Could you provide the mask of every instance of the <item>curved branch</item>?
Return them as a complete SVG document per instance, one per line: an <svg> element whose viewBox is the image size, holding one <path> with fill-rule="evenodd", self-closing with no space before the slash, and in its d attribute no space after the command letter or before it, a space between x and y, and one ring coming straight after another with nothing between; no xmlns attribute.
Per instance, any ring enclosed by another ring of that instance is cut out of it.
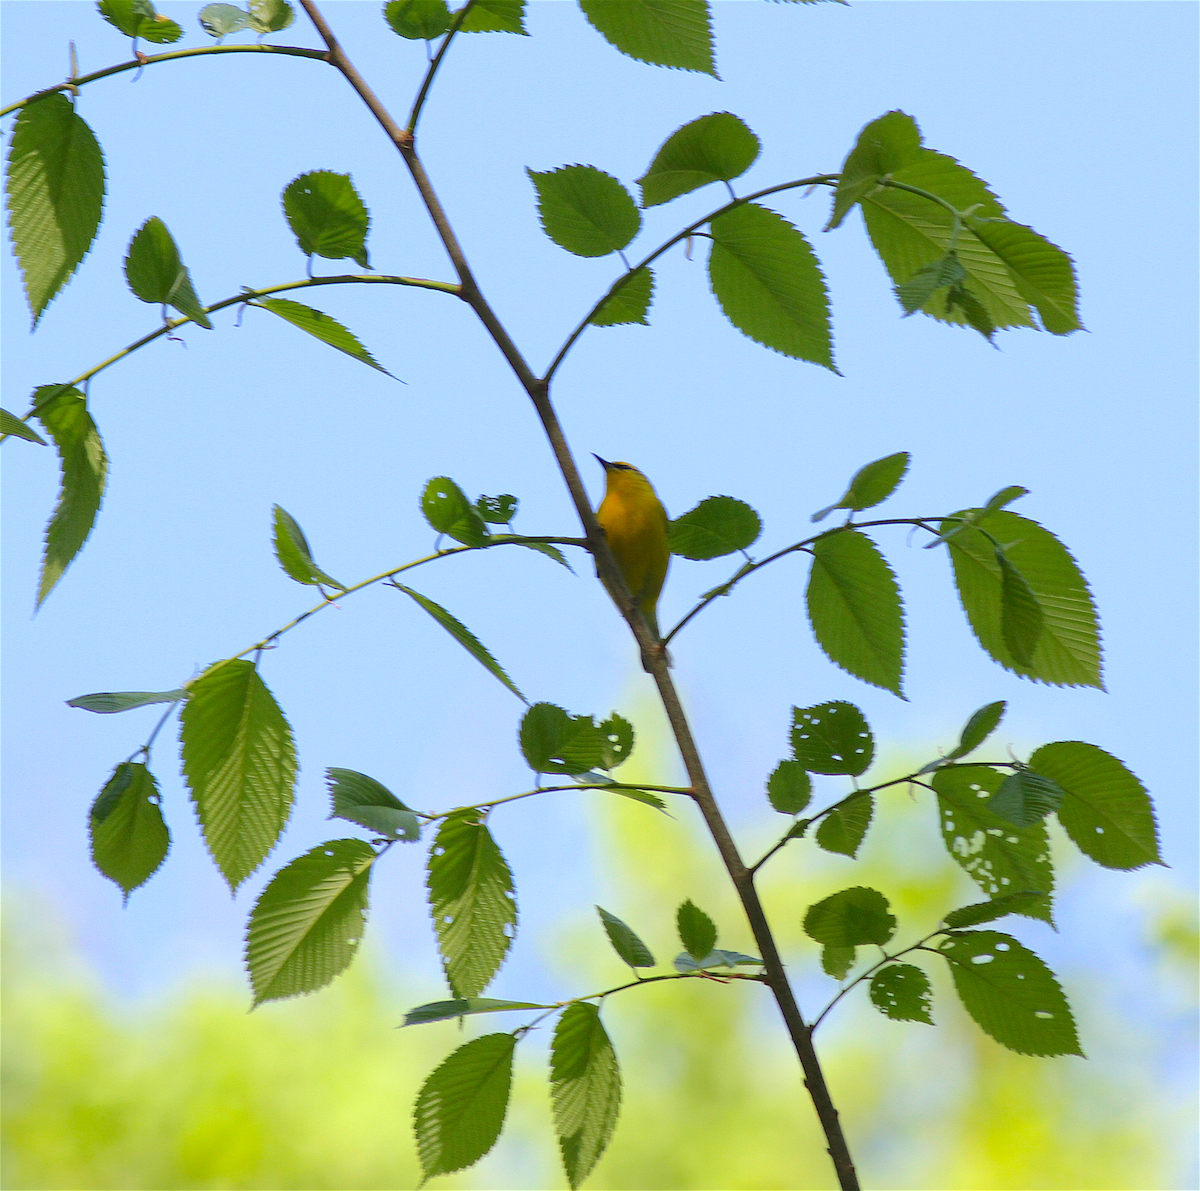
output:
<svg viewBox="0 0 1200 1191"><path fill-rule="evenodd" d="M435 76L454 36L459 32L467 16L478 0L469 0L454 14L454 18L442 42L428 67L410 113L407 125L407 132L415 137L416 127L428 96L429 91Z"/></svg>

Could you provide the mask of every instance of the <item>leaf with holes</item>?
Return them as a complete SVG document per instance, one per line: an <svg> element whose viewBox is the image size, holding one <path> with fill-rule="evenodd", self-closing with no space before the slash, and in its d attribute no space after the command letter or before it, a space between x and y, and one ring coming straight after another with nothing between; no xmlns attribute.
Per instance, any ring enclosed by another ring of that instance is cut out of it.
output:
<svg viewBox="0 0 1200 1191"><path fill-rule="evenodd" d="M634 729L629 722L615 712L597 726L603 741L603 754L599 767L605 770L610 770L624 763L632 753L635 739Z"/></svg>
<svg viewBox="0 0 1200 1191"><path fill-rule="evenodd" d="M554 1120L564 1167L571 1187L576 1189L593 1169L607 1145L617 1122L621 1098L621 1079L614 1049L600 1020L598 1007L586 1002L576 1002L564 1011L556 1026L552 1042L550 1079Z"/></svg>
<svg viewBox="0 0 1200 1191"><path fill-rule="evenodd" d="M431 914L448 983L455 997L476 997L485 989L505 959L516 933L517 909L511 871L487 827L466 813L449 815L438 832L428 859L427 884Z"/></svg>
<svg viewBox="0 0 1200 1191"><path fill-rule="evenodd" d="M429 480L423 490L420 502L421 511L430 526L441 534L445 534L466 545L476 547L484 545L489 539L489 532L479 509L469 501L461 488L451 478L442 476Z"/></svg>
<svg viewBox="0 0 1200 1191"><path fill-rule="evenodd" d="M495 496L481 495L474 503L474 508L484 522L488 524L506 525L511 523L515 517L519 503L518 498L510 494L504 494Z"/></svg>
<svg viewBox="0 0 1200 1191"><path fill-rule="evenodd" d="M838 892L809 907L803 925L805 933L816 942L835 947L853 947L869 944L882 945L890 940L895 931L897 923L895 916L891 914L887 898L877 890L866 887L853 887Z"/></svg>
<svg viewBox="0 0 1200 1191"><path fill-rule="evenodd" d="M369 268L366 240L370 224L370 216L349 175L325 171L314 171L297 176L283 191L282 200L285 215L301 251L308 256L316 255L329 259L351 258L363 269Z"/></svg>
<svg viewBox="0 0 1200 1191"><path fill-rule="evenodd" d="M1063 791L1051 780L1029 769L1019 769L1004 778L997 793L988 801L988 810L1018 828L1023 828L1042 820L1050 813L1058 809L1063 799Z"/></svg>
<svg viewBox="0 0 1200 1191"><path fill-rule="evenodd" d="M579 0L580 7L589 22L611 44L621 52L635 59L652 64L716 75L710 14L707 0Z"/></svg>
<svg viewBox="0 0 1200 1191"><path fill-rule="evenodd" d="M808 772L800 762L793 760L785 760L780 762L767 780L767 797L773 809L783 814L797 814L807 806L811 798L811 781Z"/></svg>
<svg viewBox="0 0 1200 1191"><path fill-rule="evenodd" d="M818 825L815 835L816 842L825 851L854 857L869 827L873 815L874 799L870 794L860 794L831 809Z"/></svg>
<svg viewBox="0 0 1200 1191"><path fill-rule="evenodd" d="M598 327L635 324L649 325L647 315L652 300L654 285L653 271L643 266L625 275L616 282L603 303L588 320L590 324Z"/></svg>
<svg viewBox="0 0 1200 1191"><path fill-rule="evenodd" d="M676 916L679 936L687 953L696 961L701 961L713 951L717 938L717 928L712 920L689 899L679 905Z"/></svg>
<svg viewBox="0 0 1200 1191"><path fill-rule="evenodd" d="M931 987L928 977L920 968L909 964L889 964L882 968L872 977L869 987L869 996L872 1004L886 1016L894 1020L915 1021L933 1024L930 1013L931 1003Z"/></svg>
<svg viewBox="0 0 1200 1191"><path fill-rule="evenodd" d="M256 902L247 924L245 957L254 993L254 1005L310 992L326 985L349 965L359 950L365 926L370 875L377 853L366 842L351 838L323 842L288 864L273 877Z"/></svg>
<svg viewBox="0 0 1200 1191"><path fill-rule="evenodd" d="M194 681L180 717L183 768L209 852L233 892L259 866L281 834L291 811L297 766L291 729L252 661L237 659L216 664Z"/></svg>
<svg viewBox="0 0 1200 1191"><path fill-rule="evenodd" d="M170 847L170 834L160 810L161 797L154 777L143 763L121 762L91 806L89 821L92 860L98 870L122 889L126 902L130 893L150 878L162 864Z"/></svg>
<svg viewBox="0 0 1200 1191"><path fill-rule="evenodd" d="M538 212L545 233L557 245L580 257L601 257L623 249L635 238L641 228L641 217L632 197L616 178L592 166L576 164L545 172L526 171L538 194Z"/></svg>
<svg viewBox="0 0 1200 1191"><path fill-rule="evenodd" d="M170 306L205 329L212 329L212 325L196 293L188 271L171 234L161 219L151 216L138 230L130 242L124 262L125 275L131 291L143 302L164 306Z"/></svg>
<svg viewBox="0 0 1200 1191"><path fill-rule="evenodd" d="M1042 896L1012 911L1053 924L1050 895L1053 889L1053 871L1046 828L1043 821L1018 829L988 810L988 802L998 790L1003 779L999 771L982 765L939 769L931 780L937 795L941 830L947 851L988 896L994 898L1026 890L1038 891Z"/></svg>
<svg viewBox="0 0 1200 1191"><path fill-rule="evenodd" d="M528 764L537 773L581 774L600 766L605 759L607 742L603 733L596 727L591 716L575 716L552 704L542 702L533 705L523 716L519 731L520 748Z"/></svg>
<svg viewBox="0 0 1200 1191"><path fill-rule="evenodd" d="M408 842L419 840L420 826L416 815L380 783L366 775L350 769L330 767L325 771L332 803L329 819L338 818L358 824L388 839L399 839Z"/></svg>
<svg viewBox="0 0 1200 1191"><path fill-rule="evenodd" d="M759 155L760 143L757 137L741 119L729 112L719 112L699 118L681 127L660 147L647 171L638 181L641 188L644 208L659 205L714 182L730 181L747 171Z"/></svg>
<svg viewBox="0 0 1200 1191"><path fill-rule="evenodd" d="M460 1046L431 1073L420 1090L414 1110L414 1127L424 1179L472 1166L492 1148L503 1126L511 1088L513 1054L516 1040L512 1034L489 1034Z"/></svg>
<svg viewBox="0 0 1200 1191"><path fill-rule="evenodd" d="M1012 937L999 932L977 931L946 938L937 949L946 960L961 1002L978 1025L996 1041L1019 1054L1045 1056L1072 1054L1083 1057L1070 1008L1059 984L1042 960Z"/></svg>
<svg viewBox="0 0 1200 1191"><path fill-rule="evenodd" d="M810 772L821 774L859 776L870 766L873 758L873 738L863 713L853 704L842 701L833 701L804 708L793 708L793 725L791 736L794 757Z"/></svg>
<svg viewBox="0 0 1200 1191"><path fill-rule="evenodd" d="M606 933L614 949L622 960L632 968L654 967L656 962L650 950L635 932L623 921L597 905L596 907Z"/></svg>
<svg viewBox="0 0 1200 1191"><path fill-rule="evenodd" d="M668 544L672 554L694 560L707 560L747 549L761 534L762 522L755 510L744 502L728 496L713 496L703 500L693 508L668 524Z"/></svg>
<svg viewBox="0 0 1200 1191"><path fill-rule="evenodd" d="M265 298L250 304L267 310L322 342L389 376L393 375L381 366L355 335L343 325L326 313L301 303L279 298Z"/></svg>
<svg viewBox="0 0 1200 1191"><path fill-rule="evenodd" d="M273 536L276 556L286 574L297 582L307 585L326 585L345 591L345 587L316 566L307 540L299 524L280 505L273 505Z"/></svg>
<svg viewBox="0 0 1200 1191"><path fill-rule="evenodd" d="M1048 743L1035 751L1029 762L1031 769L1054 781L1063 792L1063 800L1056 813L1060 823L1083 853L1105 867L1122 870L1136 869L1148 864L1162 864L1153 805L1142 783L1120 760L1094 745L1076 741Z"/></svg>

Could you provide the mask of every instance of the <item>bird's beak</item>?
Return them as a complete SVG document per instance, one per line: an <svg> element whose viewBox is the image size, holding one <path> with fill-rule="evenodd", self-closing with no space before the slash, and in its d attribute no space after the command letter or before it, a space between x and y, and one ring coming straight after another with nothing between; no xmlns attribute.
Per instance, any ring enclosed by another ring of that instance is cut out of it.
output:
<svg viewBox="0 0 1200 1191"><path fill-rule="evenodd" d="M593 453L593 455L605 470L609 470L612 466L610 462Z"/></svg>

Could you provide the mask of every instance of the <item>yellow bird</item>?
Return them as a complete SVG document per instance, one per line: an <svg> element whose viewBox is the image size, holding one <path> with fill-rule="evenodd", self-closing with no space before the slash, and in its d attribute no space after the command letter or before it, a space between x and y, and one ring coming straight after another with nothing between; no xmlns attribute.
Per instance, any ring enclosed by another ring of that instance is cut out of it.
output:
<svg viewBox="0 0 1200 1191"><path fill-rule="evenodd" d="M657 618L657 602L667 574L670 557L667 541L668 517L651 484L639 470L624 462L609 462L596 455L606 474L606 492L597 512L597 520L604 531L618 567L638 607L655 637L661 639Z"/></svg>

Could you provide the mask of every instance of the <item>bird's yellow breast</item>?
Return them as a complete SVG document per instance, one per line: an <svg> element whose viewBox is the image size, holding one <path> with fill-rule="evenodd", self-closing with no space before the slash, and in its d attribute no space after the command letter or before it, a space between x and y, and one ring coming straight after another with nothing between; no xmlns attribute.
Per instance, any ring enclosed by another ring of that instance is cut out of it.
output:
<svg viewBox="0 0 1200 1191"><path fill-rule="evenodd" d="M615 465L607 470L607 490L596 514L618 566L631 592L644 614L652 616L666 576L670 557L667 542L667 514L649 482L641 473L627 465Z"/></svg>

